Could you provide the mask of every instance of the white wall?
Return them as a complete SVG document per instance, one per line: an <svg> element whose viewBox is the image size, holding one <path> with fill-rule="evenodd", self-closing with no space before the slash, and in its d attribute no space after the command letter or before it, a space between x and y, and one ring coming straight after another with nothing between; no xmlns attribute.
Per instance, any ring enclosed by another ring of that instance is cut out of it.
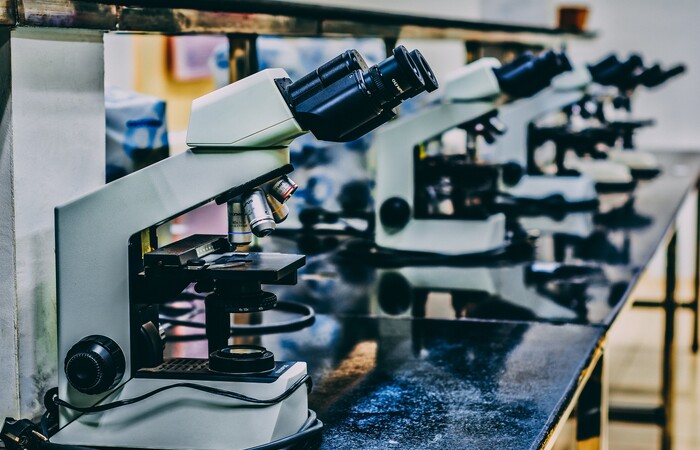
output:
<svg viewBox="0 0 700 450"><path fill-rule="evenodd" d="M640 51L648 65L659 60L664 66L682 62L687 65L687 73L654 90L640 89L633 105L635 114L641 117L654 117L657 121L656 126L640 132L637 141L639 147L667 149L679 148L700 149L700 127L698 127L697 110L700 99L700 55L697 46L700 41L700 28L696 25L700 14L700 2L693 0L670 0L666 1L650 0L590 0L591 10L588 27L599 32L599 38L586 42L572 42L569 47L571 56L578 61L594 61L614 49L623 57L630 51Z"/></svg>
<svg viewBox="0 0 700 450"><path fill-rule="evenodd" d="M54 220L54 207L77 197L104 183L105 157L104 80L102 33L95 31L22 28L0 34L0 104L2 115L0 122L0 238L0 417L35 417L43 411L41 399L45 391L57 384L56 318Z"/></svg>
<svg viewBox="0 0 700 450"><path fill-rule="evenodd" d="M134 37L126 34L106 33L104 36L104 82L105 86L115 86L127 90L133 89L134 83L134 62L135 58L134 47Z"/></svg>

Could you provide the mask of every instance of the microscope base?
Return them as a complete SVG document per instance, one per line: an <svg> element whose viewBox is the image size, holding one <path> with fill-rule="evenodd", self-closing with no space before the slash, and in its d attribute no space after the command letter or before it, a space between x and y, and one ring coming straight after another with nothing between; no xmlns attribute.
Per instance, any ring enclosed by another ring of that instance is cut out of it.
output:
<svg viewBox="0 0 700 450"><path fill-rule="evenodd" d="M628 167L633 177L640 179L648 179L653 178L659 174L661 170L657 159L653 154L636 150L612 150L608 152L608 160L620 163Z"/></svg>
<svg viewBox="0 0 700 450"><path fill-rule="evenodd" d="M400 231L391 233L381 226L377 228L376 241L377 245L394 250L421 252L450 255L461 255L485 253L501 249L506 247L506 216L500 213L489 216L486 220L446 219L413 219Z"/></svg>
<svg viewBox="0 0 700 450"><path fill-rule="evenodd" d="M630 170L626 165L608 160L576 159L566 166L578 171L594 180L598 192L628 192L634 190L636 184Z"/></svg>
<svg viewBox="0 0 700 450"><path fill-rule="evenodd" d="M565 234L583 238L590 236L594 231L594 223L593 212L573 212L565 215L560 219L556 219L548 216L520 217L519 221L524 228L530 230L537 230L549 234Z"/></svg>
<svg viewBox="0 0 700 450"><path fill-rule="evenodd" d="M115 408L101 413L86 413L66 425L51 439L52 443L93 447L108 447L150 449L212 449L229 450L244 449L268 443L297 433L306 421L308 412L307 388L303 384L290 397L272 406L254 407L249 403L196 390L180 387L162 392L140 402ZM278 363L277 372L288 366L278 377L246 377L236 381L147 378L133 378L100 402L105 403L137 397L164 386L185 382L236 392L255 398L270 399L279 396L306 374L306 362Z"/></svg>
<svg viewBox="0 0 700 450"><path fill-rule="evenodd" d="M586 176L565 176L543 175L527 175L522 177L518 184L513 187L505 189L507 193L520 200L538 202L538 201L576 205L589 204L594 207L598 201L597 194L593 180Z"/></svg>

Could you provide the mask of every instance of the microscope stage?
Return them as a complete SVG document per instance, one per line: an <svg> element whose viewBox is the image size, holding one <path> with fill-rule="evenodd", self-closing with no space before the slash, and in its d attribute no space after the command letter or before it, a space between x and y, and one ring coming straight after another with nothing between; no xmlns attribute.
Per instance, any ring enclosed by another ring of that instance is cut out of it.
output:
<svg viewBox="0 0 700 450"><path fill-rule="evenodd" d="M290 276L295 279L296 270L305 265L305 255L300 255L273 253L256 253L225 252L212 254L200 259L194 264L190 263L177 267L164 266L160 267L146 267L146 278L173 277L192 281L209 280L254 281L262 283L287 284L283 281Z"/></svg>
<svg viewBox="0 0 700 450"><path fill-rule="evenodd" d="M305 265L305 255L300 255L264 252L229 252L225 236L207 235L195 235L145 254L144 258L146 279L161 279L166 278L192 281L212 280L255 281L262 283L287 284L286 280L296 280L296 270Z"/></svg>

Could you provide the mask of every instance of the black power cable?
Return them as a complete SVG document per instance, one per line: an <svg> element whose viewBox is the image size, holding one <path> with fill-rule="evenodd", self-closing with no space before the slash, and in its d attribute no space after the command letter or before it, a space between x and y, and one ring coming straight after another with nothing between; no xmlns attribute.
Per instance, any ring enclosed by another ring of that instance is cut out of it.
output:
<svg viewBox="0 0 700 450"><path fill-rule="evenodd" d="M259 399L235 392L197 384L195 383L176 383L159 388L137 397L117 401L88 407L81 407L73 405L66 401L55 397L53 400L55 404L82 413L90 413L101 412L124 406L130 405L147 399L155 395L164 391L176 388L184 388L196 390L249 403L255 406L263 407L277 404L289 397L305 383L310 390L311 384L311 379L308 375L304 375L280 395L271 399Z"/></svg>
<svg viewBox="0 0 700 450"><path fill-rule="evenodd" d="M49 417L49 411L59 406L85 413L101 412L137 403L164 391L175 388L189 388L250 403L252 407L267 407L283 401L289 397L305 384L311 390L311 379L308 375L304 375L280 395L270 399L260 399L247 396L236 392L190 383L178 383L153 390L141 396L91 407L78 407L58 398L57 390L51 390L46 412L42 417L40 425L35 424L27 420L15 421L7 417L0 433L0 438L11 450L97 450L92 448L69 445L56 444L49 441L50 432ZM301 427L296 433L272 442L253 447L247 450L291 450L307 444L323 429L323 422L318 419L315 412L309 409L307 418Z"/></svg>

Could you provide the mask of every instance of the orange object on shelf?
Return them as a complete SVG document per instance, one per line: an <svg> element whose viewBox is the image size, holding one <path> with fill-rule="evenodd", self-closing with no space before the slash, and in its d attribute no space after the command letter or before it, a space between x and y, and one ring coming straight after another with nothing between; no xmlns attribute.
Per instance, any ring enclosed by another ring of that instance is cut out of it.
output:
<svg viewBox="0 0 700 450"><path fill-rule="evenodd" d="M589 11L588 7L584 6L560 6L558 10L558 28L563 30L580 32L584 31Z"/></svg>

